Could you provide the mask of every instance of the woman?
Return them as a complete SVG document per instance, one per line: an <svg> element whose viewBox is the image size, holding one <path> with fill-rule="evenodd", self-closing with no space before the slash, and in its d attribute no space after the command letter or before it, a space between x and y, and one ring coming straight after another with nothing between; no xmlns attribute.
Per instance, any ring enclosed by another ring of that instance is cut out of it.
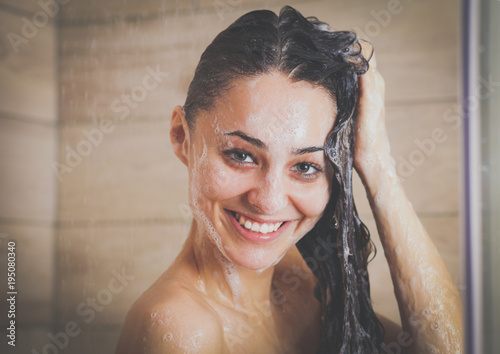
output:
<svg viewBox="0 0 500 354"><path fill-rule="evenodd" d="M174 152L189 169L189 198L194 217L187 241L174 263L136 302L129 311L116 353L377 353L424 352L461 353L461 307L459 295L443 262L408 201L396 176L384 125L384 83L365 44L363 48L353 32L335 32L315 18L306 19L291 7L284 7L278 16L269 11L254 11L243 16L216 37L200 58L184 107L177 106L172 115L170 134ZM373 312L370 299L367 262L371 249L368 231L358 218L353 201L351 176L353 166L364 182L390 269L402 319L403 330Z"/></svg>

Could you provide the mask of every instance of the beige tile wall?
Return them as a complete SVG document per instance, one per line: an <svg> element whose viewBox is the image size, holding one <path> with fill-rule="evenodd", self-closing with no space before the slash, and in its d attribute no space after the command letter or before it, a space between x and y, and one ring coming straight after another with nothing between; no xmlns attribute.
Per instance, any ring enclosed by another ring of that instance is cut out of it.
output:
<svg viewBox="0 0 500 354"><path fill-rule="evenodd" d="M5 11L14 12L18 14L30 17L35 13L41 10L40 6L37 2L28 0L0 0L0 4Z"/></svg>
<svg viewBox="0 0 500 354"><path fill-rule="evenodd" d="M189 230L189 224L181 222L142 222L102 223L97 227L90 225L75 227L62 226L59 231L58 241L61 267L59 274L61 281L59 290L63 295L58 302L58 316L62 324L69 319L84 324L95 325L120 324L123 319L123 310L129 306L170 264L180 250ZM85 314L85 309L90 309L89 305L82 307L82 311L78 311L78 306L89 298L95 298L103 307L102 311L96 311L95 319ZM108 301L106 294L112 286L120 288Z"/></svg>
<svg viewBox="0 0 500 354"><path fill-rule="evenodd" d="M1 191L11 202L11 206L0 205L1 218L20 218L25 213L41 220L51 220L50 198L42 195L58 192L58 234L55 251L48 250L51 237L42 245L28 239L51 232L33 232L25 227L19 233L27 236L23 242L43 251L47 260L55 252L56 272L56 329L73 319L84 331L70 343L71 353L112 352L126 312L134 299L166 269L179 250L187 232L189 217L185 211L187 196L186 171L173 155L169 145L168 128L171 111L175 104L182 104L197 61L203 49L217 33L246 11L259 8L277 10L286 3L279 1L221 1L222 7L209 0L169 1L97 1L73 0L60 7L59 50L59 104L60 120L58 161L66 167L55 181L54 173L40 172L51 160L49 147L58 139L54 131L56 94L51 90L55 85L50 48L54 49L49 25L25 46L26 57L7 57L0 71L8 81L0 81L2 92L8 92L5 82L16 89L0 99L0 111L13 112L3 122L1 133L18 144L9 165L14 172ZM458 132L447 118L457 99L458 18L459 2L450 0L437 2L401 0L398 13L388 13L388 1L300 1L288 2L307 15L316 15L338 29L360 29L376 47L379 67L387 82L387 119L393 154L401 169L412 156L413 171L406 173L404 183L409 197L454 275L458 281ZM370 266L375 307L397 321L397 307L390 289L390 278L364 192L358 180L355 190L360 212L379 245L379 253ZM77 310L91 296L106 300L106 290L113 276L112 270L123 271L134 277L88 324ZM157 86L126 111L120 98L141 91L142 81L151 69L161 71ZM420 162L417 141L427 141L438 128L446 135ZM21 14L11 10L17 3L3 0L0 4L7 4L0 27L17 28ZM19 4L21 11L40 11L34 5ZM107 122L109 132L100 136L96 129ZM41 298L51 298L50 288L43 288ZM38 268L43 272L51 263L43 261ZM31 193L18 192L23 185L29 186ZM19 162L20 155L27 159L25 164ZM29 161L29 156L46 156ZM40 180L28 179L34 176L42 176ZM28 67L32 72L18 71ZM13 226L7 232L17 232Z"/></svg>
<svg viewBox="0 0 500 354"><path fill-rule="evenodd" d="M0 178L0 192L2 196L2 201L0 205L0 215L4 218L12 220L21 220L28 219L33 221L45 223L54 219L56 204L55 196L56 192L55 178L51 165L55 158L54 153L56 149L56 131L55 126L35 123L13 118L6 113L0 115L0 160L3 166Z"/></svg>
<svg viewBox="0 0 500 354"><path fill-rule="evenodd" d="M53 311L53 297L55 249L54 238L54 229L48 221L46 226L37 224L31 225L27 221L15 223L4 221L0 224L2 234L8 235L0 242L0 265L3 269L7 269L7 254L6 243L12 240L16 242L16 286L18 290L18 296L16 316L19 330L28 327L46 326L52 323ZM2 274L0 279L3 294L7 291L7 282L5 274ZM6 314L7 308L2 301L1 313ZM1 319L3 325L7 319L5 314Z"/></svg>
<svg viewBox="0 0 500 354"><path fill-rule="evenodd" d="M7 242L16 241L16 287L18 292L16 304L17 352L31 352L32 348L44 345L53 319L55 252L54 231L57 203L57 186L51 165L56 159L58 134L57 115L56 32L51 16L41 17L30 33L22 29L26 21L33 21L33 13L38 10L34 1L0 1L0 8L0 207L0 282L0 291L5 295L7 291ZM0 352L6 352L5 332L7 319L7 301L1 301L0 308L1 337Z"/></svg>
<svg viewBox="0 0 500 354"><path fill-rule="evenodd" d="M0 5L2 12L2 20L0 24L0 29L2 36L0 43L0 59L2 63L0 67L0 74L2 78L0 82L0 109L11 116L46 123L52 123L56 121L56 109L57 92L56 88L55 39L54 25L47 14L47 24L43 26L43 22L37 22L40 26L33 25L33 17L29 13L23 14L18 14L10 8L4 8ZM22 21L24 17L27 23L31 23L31 27ZM29 1L21 1L20 5Z"/></svg>

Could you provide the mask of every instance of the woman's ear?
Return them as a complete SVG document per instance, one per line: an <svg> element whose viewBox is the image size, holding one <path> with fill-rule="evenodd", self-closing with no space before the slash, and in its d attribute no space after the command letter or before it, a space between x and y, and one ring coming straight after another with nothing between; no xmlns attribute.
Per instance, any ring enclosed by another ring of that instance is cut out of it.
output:
<svg viewBox="0 0 500 354"><path fill-rule="evenodd" d="M174 109L172 114L170 130L170 137L174 152L179 159L180 159L182 163L188 166L189 153L190 135L189 127L186 120L184 112L183 107L178 104Z"/></svg>

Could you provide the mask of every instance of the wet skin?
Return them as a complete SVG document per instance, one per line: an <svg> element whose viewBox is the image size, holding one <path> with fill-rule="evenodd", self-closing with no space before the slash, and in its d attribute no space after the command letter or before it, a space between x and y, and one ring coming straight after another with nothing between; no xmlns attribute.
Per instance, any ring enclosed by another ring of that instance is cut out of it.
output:
<svg viewBox="0 0 500 354"><path fill-rule="evenodd" d="M173 264L136 302L129 311L116 353L183 353L187 352L220 353L315 353L321 339L320 305L313 295L315 279L298 253L295 243L309 231L320 217L327 201L332 173L321 149L335 119L335 104L324 90L304 82L294 83L280 73L273 73L255 78L238 80L210 111L199 113L193 129L189 129L181 106L176 107L172 115L171 138L175 154L189 169L189 198L194 217L187 241ZM408 200L396 175L385 128L384 101L384 82L379 72L371 70L360 78L360 97L354 165L365 186L389 267L401 315L402 328L380 317L386 328L386 343L393 343L404 353L440 352L445 353L462 353L462 326L460 297L443 261ZM269 232L250 231L256 222L259 230L265 223ZM370 67L377 67L373 58Z"/></svg>
<svg viewBox="0 0 500 354"><path fill-rule="evenodd" d="M315 224L321 217L329 197L332 169L325 159L323 148L327 135L333 127L336 106L326 90L303 81L295 83L282 74L275 72L252 79L241 79L234 82L231 89L217 101L215 107L198 115L193 130L188 127L181 107L176 107L172 119L172 136L174 151L189 170L189 199L194 218L190 233L183 250L172 266L143 296L131 311L146 321L144 337L150 338L153 332L162 339L167 330L154 319L163 317L162 323L176 323L168 332L172 334L172 341L136 341L135 353L183 351L188 343L192 348L203 347L203 352L242 352L242 347L248 352L304 352L319 345L320 336L320 304L313 295L315 279L294 246ZM180 311L186 314L181 321L175 320ZM183 327L190 316L196 323ZM188 332L195 340L185 344ZM200 316L205 318L205 323L198 322ZM157 312L153 319L147 316Z"/></svg>
<svg viewBox="0 0 500 354"><path fill-rule="evenodd" d="M190 148L186 155L190 179L190 204L199 227L195 238L211 238L225 258L239 267L255 270L268 268L312 228L321 216L328 200L332 170L330 165L326 162L323 148L327 135L332 128L335 116L335 104L325 90L302 81L294 83L279 72L249 80L245 79L235 81L229 92L220 99L212 110L198 114L194 131L190 133ZM240 226L241 216L253 224L281 225L276 232L256 232ZM214 231L210 232L210 225Z"/></svg>

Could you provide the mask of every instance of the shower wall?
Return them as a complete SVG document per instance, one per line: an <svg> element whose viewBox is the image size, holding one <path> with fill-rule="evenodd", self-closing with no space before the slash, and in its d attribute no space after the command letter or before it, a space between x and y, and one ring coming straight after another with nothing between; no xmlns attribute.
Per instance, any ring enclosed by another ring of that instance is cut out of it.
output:
<svg viewBox="0 0 500 354"><path fill-rule="evenodd" d="M36 15L41 9L35 2L1 0L0 5L0 207L0 289L2 296L0 303L0 315L1 331L0 352L10 352L29 353L34 343L46 343L53 317L55 247L54 238L54 224L56 216L57 196L56 179L50 164L56 160L58 128L57 111L57 43L56 30L53 17ZM6 317L10 306L7 300L7 244L11 241L15 242L16 264L16 338L15 351L5 351L7 346L5 331L11 318Z"/></svg>
<svg viewBox="0 0 500 354"><path fill-rule="evenodd" d="M58 263L58 298L57 319L61 326L71 320L79 324L85 330L69 344L72 353L112 352L127 310L135 299L168 267L180 249L189 229L189 216L187 204L187 172L171 151L168 132L171 112L175 104L182 104L194 68L203 48L218 31L220 20L209 2L196 10L190 2L167 2L151 1L123 7L120 2L108 2L105 10L98 2L73 1L61 11L60 28L60 72L61 96L60 107L61 127L60 160L69 162L73 156L75 167L63 175L60 183L58 244L61 256ZM87 304L88 298L96 298L100 312ZM112 293L110 286L119 280L119 289ZM224 25L232 20L227 16ZM91 151L86 154L84 145Z"/></svg>
<svg viewBox="0 0 500 354"><path fill-rule="evenodd" d="M457 1L372 1L276 1L207 0L175 1L65 0L58 9L59 22L56 32L52 22L27 44L19 47L26 54L2 54L2 78L0 104L0 154L9 173L1 173L0 232L19 235L19 254L27 252L19 261L26 270L22 280L28 283L26 297L27 324L42 325L53 319L52 333L65 333L68 324L75 324L78 334L70 338L65 349L72 353L108 353L113 351L126 313L131 304L172 262L187 234L191 217L187 203L187 171L171 151L168 134L171 112L175 105L184 103L187 88L200 55L216 34L245 12L262 7L277 11L285 4L293 5L306 16L315 15L338 29L354 30L375 45L380 72L385 76L387 91L387 123L394 157L409 197L459 284L458 223L458 128L456 123L458 91L457 71L459 6ZM356 198L362 219L367 223L380 252L370 265L374 307L399 322L390 278L371 213L361 183L356 179ZM35 4L0 0L2 19L0 27L20 28L22 16L39 10ZM32 340L32 347L39 351L48 343L47 330ZM52 226L54 218L57 222L55 245ZM10 49L4 35L2 44ZM52 155L57 146L57 159Z"/></svg>
<svg viewBox="0 0 500 354"><path fill-rule="evenodd" d="M111 0L104 9L92 2L74 1L63 9L60 28L61 124L60 159L70 159L70 149L84 148L85 141L92 141L88 132L95 131L95 141L77 166L63 176L59 194L59 285L58 322L86 320L75 312L78 304L106 289L113 276L113 270L131 275L127 284L92 320L87 331L74 340L89 350L100 345L112 347L128 307L166 268L178 252L187 233L190 217L187 205L187 170L173 155L169 145L168 131L170 115L175 104L183 104L187 88L202 50L218 32L248 10L259 8L279 9L285 2L269 1L222 2L224 7L217 7L213 1L172 2L149 2L123 7ZM410 198L458 282L458 132L451 116L457 100L458 4L454 1L401 2L398 7L391 7L387 1L296 1L291 4L307 15L316 15L340 29L357 29L375 45L380 69L387 82L387 121L393 152ZM381 251L371 265L375 307L397 321L398 314L384 257ZM360 211L377 240L373 219L361 185L358 180L357 196ZM98 127L111 119L109 133Z"/></svg>

